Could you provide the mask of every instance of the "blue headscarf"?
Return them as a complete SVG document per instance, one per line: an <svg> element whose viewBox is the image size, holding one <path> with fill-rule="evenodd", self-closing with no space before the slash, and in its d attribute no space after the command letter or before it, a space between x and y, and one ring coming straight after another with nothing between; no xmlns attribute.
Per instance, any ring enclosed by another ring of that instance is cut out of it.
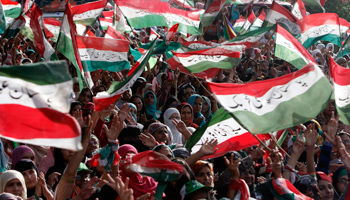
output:
<svg viewBox="0 0 350 200"><path fill-rule="evenodd" d="M137 106L136 108L135 104L131 103L128 103L130 109L132 107L133 109L134 107L137 113ZM131 112L132 117L134 118L137 123L137 116L133 113Z"/></svg>
<svg viewBox="0 0 350 200"><path fill-rule="evenodd" d="M145 104L145 106L147 114L151 115L152 117L153 115L153 119L158 119L161 113L161 111L157 110L156 106L157 102L157 100L156 95L151 91L149 91L145 93L144 96L144 100L145 98L148 93L152 93L154 97L155 101L152 105L149 105Z"/></svg>
<svg viewBox="0 0 350 200"><path fill-rule="evenodd" d="M192 107L192 109L196 98L199 98L203 101L202 97L200 95L196 94L192 95L188 100L188 102ZM197 118L201 117L205 118L201 112L201 109L198 114L196 114L198 115L193 117ZM203 120L200 125L198 123L198 126L201 126L205 124L205 120Z"/></svg>
<svg viewBox="0 0 350 200"><path fill-rule="evenodd" d="M235 9L237 6L238 5L234 5L232 8L231 12L232 20L234 21L238 19L240 15L239 13L239 9L238 11L235 11Z"/></svg>
<svg viewBox="0 0 350 200"><path fill-rule="evenodd" d="M204 113L205 121L208 122L211 118L213 115L211 109L211 102L209 98L205 96L202 95L202 98L207 102L208 106L208 112L206 113Z"/></svg>

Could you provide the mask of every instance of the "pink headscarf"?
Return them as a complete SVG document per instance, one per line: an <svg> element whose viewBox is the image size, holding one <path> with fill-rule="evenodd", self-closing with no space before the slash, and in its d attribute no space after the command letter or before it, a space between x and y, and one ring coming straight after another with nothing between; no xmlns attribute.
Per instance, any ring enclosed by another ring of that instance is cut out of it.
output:
<svg viewBox="0 0 350 200"><path fill-rule="evenodd" d="M19 146L14 149L12 153L12 160L11 169L15 169L14 168L18 161L22 159L22 156L26 153L32 153L34 157L34 163L36 160L35 154L34 152L30 147L23 145L21 146Z"/></svg>

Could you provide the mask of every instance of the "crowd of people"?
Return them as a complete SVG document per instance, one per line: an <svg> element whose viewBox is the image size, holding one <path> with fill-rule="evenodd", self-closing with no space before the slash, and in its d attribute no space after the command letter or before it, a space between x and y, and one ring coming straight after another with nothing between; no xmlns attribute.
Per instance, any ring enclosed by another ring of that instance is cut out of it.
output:
<svg viewBox="0 0 350 200"><path fill-rule="evenodd" d="M197 153L193 153L184 147L186 142L196 130L210 121L214 113L221 107L209 91L204 80L170 68L165 53L157 56L156 66L149 66L130 88L115 102L100 112L96 112L93 98L98 92L107 91L114 81L123 81L127 71L112 72L101 69L90 73L95 87L80 89L76 69L69 60L58 53L59 58L67 60L74 83L72 90L70 115L74 116L82 129L82 142L83 150L75 152L65 149L17 143L2 138L1 159L5 166L1 166L0 185L0 199L53 199L62 200L101 199L140 200L155 199L156 190L160 183L152 177L143 175L131 169L132 157L142 152L153 151L155 158L179 164L183 167L182 174L174 181L166 182L166 187L162 195L164 200L227 199L295 199L338 200L350 198L348 194L350 162L350 127L340 122L335 110L334 99L316 118L296 127L290 127L282 145L277 145L273 139L266 143L235 151L227 152L225 156L207 160L200 159L216 153L217 140L206 141ZM274 56L274 37L270 31L250 49L245 49L239 64L227 70L220 70L213 82L243 83L271 79L291 73L298 70L289 63ZM39 62L43 60L32 41L19 34L15 39L1 39L0 51L1 65L5 67ZM321 42L307 49L328 78L328 56L336 57L337 53L333 44ZM219 17L203 36L196 36L196 40L209 39L218 43L225 41L222 35L222 23ZM133 49L139 48L142 41L147 43L150 29L124 34ZM241 10L235 6L227 5L223 8L233 24L242 15L247 18L249 12L255 11L251 5ZM336 58L337 63L345 68L350 68L349 56ZM160 40L164 40L163 29L159 28ZM129 54L129 62L134 64L134 56ZM177 34L172 41L177 42L181 34ZM263 10L268 11L264 6L256 15Z"/></svg>

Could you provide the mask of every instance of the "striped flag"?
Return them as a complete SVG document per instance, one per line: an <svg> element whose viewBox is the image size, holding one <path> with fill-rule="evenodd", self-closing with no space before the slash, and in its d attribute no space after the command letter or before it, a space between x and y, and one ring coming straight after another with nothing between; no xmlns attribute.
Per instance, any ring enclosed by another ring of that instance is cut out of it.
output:
<svg viewBox="0 0 350 200"><path fill-rule="evenodd" d="M75 6L72 6L73 17L73 21L78 24L82 24L88 26L90 26L94 24L97 18L101 15L102 11L106 5L107 4L107 0L101 0L99 1L91 2Z"/></svg>
<svg viewBox="0 0 350 200"><path fill-rule="evenodd" d="M41 10L39 6L36 6L33 11L31 15L31 19L30 26L33 31L34 34L35 32L34 37L35 45L39 52L44 58L47 61L49 61L51 56L55 51L51 45L46 38L44 32L44 26L42 14Z"/></svg>
<svg viewBox="0 0 350 200"><path fill-rule="evenodd" d="M339 118L344 124L349 125L350 125L350 97L349 99L350 93L350 82L348 77L350 76L350 69L344 68L340 66L334 61L332 57L329 57L329 66L330 74L333 79L334 83L334 89L335 101L337 112L340 116Z"/></svg>
<svg viewBox="0 0 350 200"><path fill-rule="evenodd" d="M34 41L34 37L32 29L31 30L30 25L31 17L30 19L31 13L29 10L28 12L26 12L23 16L25 20L25 24L20 31L20 33L29 39L29 40Z"/></svg>
<svg viewBox="0 0 350 200"><path fill-rule="evenodd" d="M275 56L280 58L288 62L298 69L300 69L307 65L307 64L311 62L316 63L314 59L306 49L300 44L298 40L282 27L278 24L277 25L276 35L275 46Z"/></svg>
<svg viewBox="0 0 350 200"><path fill-rule="evenodd" d="M149 59L153 53L154 47L156 43L156 39L152 43L152 44L147 53L142 56L134 65L128 73L127 75L128 77L122 82L116 82L118 81L113 82L109 89L105 92L103 92L97 93L96 97L94 97L95 107L95 111L100 111L107 107L111 104L115 102L120 96L134 84L137 79L142 73Z"/></svg>
<svg viewBox="0 0 350 200"><path fill-rule="evenodd" d="M298 18L297 18L287 9L274 1L271 6L269 11L262 26L265 27L271 26L277 23L277 22L292 34L296 36L300 34L300 29L298 23Z"/></svg>
<svg viewBox="0 0 350 200"><path fill-rule="evenodd" d="M81 142L81 130L79 125L75 119L68 114L70 107L69 99L73 85L72 79L65 61L57 62L43 62L26 65L3 67L0 68L0 81L2 83L2 91L0 101L0 133L1 137L18 142L36 145L52 146L76 151L82 149Z"/></svg>
<svg viewBox="0 0 350 200"><path fill-rule="evenodd" d="M159 38L159 34L157 32L157 28L155 27L151 27L150 30L149 40L152 41L157 38Z"/></svg>
<svg viewBox="0 0 350 200"><path fill-rule="evenodd" d="M241 52L236 52L227 50L219 47L214 48L201 50L183 53L179 53L173 52L174 56L189 72L194 73L199 73L212 68L229 69L235 66L240 62L241 56Z"/></svg>
<svg viewBox="0 0 350 200"><path fill-rule="evenodd" d="M114 16L114 11L112 10L110 11L102 11L102 14L103 18L113 18Z"/></svg>
<svg viewBox="0 0 350 200"><path fill-rule="evenodd" d="M29 11L34 4L35 2L35 0L25 0L24 12L25 12Z"/></svg>
<svg viewBox="0 0 350 200"><path fill-rule="evenodd" d="M165 41L166 39L166 44L169 44L170 42L174 37L178 29L179 25L179 23L178 23L174 25L169 29L169 30L166 35Z"/></svg>
<svg viewBox="0 0 350 200"><path fill-rule="evenodd" d="M245 22L245 19L237 19L234 25L233 24L233 28L235 32L239 32L240 30L243 26Z"/></svg>
<svg viewBox="0 0 350 200"><path fill-rule="evenodd" d="M268 186L271 192L276 199L280 199L301 200L312 200L314 199L307 196L302 193L297 189L295 187L289 180L282 178L277 178L271 177L273 178L268 181Z"/></svg>
<svg viewBox="0 0 350 200"><path fill-rule="evenodd" d="M130 69L130 65L128 61L129 42L126 40L121 40L105 38L97 37L80 36L76 36L77 47L79 52L81 62L86 70L90 72L100 69L111 71L121 71L125 69Z"/></svg>
<svg viewBox="0 0 350 200"><path fill-rule="evenodd" d="M306 48L310 47L318 41L321 40L332 42L336 45L341 46L341 42L340 37L341 37L340 28L340 24L338 15L334 13L320 13L316 14L313 14L306 16L299 21L301 31L301 35L299 39L301 44Z"/></svg>
<svg viewBox="0 0 350 200"><path fill-rule="evenodd" d="M71 8L70 3L66 3L66 7L64 16L63 17L62 23L56 49L60 52L69 60L70 60L75 67L77 71L78 81L79 79L79 86L81 90L84 86L84 81L90 89L93 87L93 83L91 79L90 73L85 71L81 63L79 53L77 47L76 38L73 36L77 35L76 28L75 24L74 24L72 12Z"/></svg>
<svg viewBox="0 0 350 200"><path fill-rule="evenodd" d="M218 83L214 83L208 82L207 84L217 100L240 124L250 132L255 134L271 132L292 127L305 122L315 117L328 105L333 89L329 82L317 65L311 63L303 68L293 73L286 75L277 78L244 84Z"/></svg>
<svg viewBox="0 0 350 200"><path fill-rule="evenodd" d="M215 1L210 4L210 5L205 11L201 19L201 25L202 29L204 27L210 26L213 22L218 14L219 14L223 7L225 3L225 0L215 0Z"/></svg>
<svg viewBox="0 0 350 200"><path fill-rule="evenodd" d="M12 23L8 29L8 30L4 36L4 38L15 38L20 30L23 28L26 22L25 18L21 15L19 17L15 19L13 23Z"/></svg>
<svg viewBox="0 0 350 200"><path fill-rule="evenodd" d="M127 23L127 21L121 11L117 5L115 5L114 14L115 12L114 23L115 29L121 33L127 32L131 32L132 31L130 26Z"/></svg>
<svg viewBox="0 0 350 200"><path fill-rule="evenodd" d="M203 126L198 128L191 136L186 143L186 147L192 154L198 152L206 140L217 139L219 144L215 147L218 149L214 154L207 156L201 159L208 159L218 157L225 155L228 151L238 151L242 149L247 148L259 144L258 140L235 120L223 107L214 113L214 114L210 121ZM262 140L266 137L263 133L256 136Z"/></svg>
<svg viewBox="0 0 350 200"><path fill-rule="evenodd" d="M232 40L235 36L236 38L237 34L235 30L232 26L228 19L227 18L227 17L223 15L224 17L224 37L229 40Z"/></svg>
<svg viewBox="0 0 350 200"><path fill-rule="evenodd" d="M101 30L108 30L106 29L110 26L113 26L113 18L102 18L100 17L99 19L101 28L103 29Z"/></svg>
<svg viewBox="0 0 350 200"><path fill-rule="evenodd" d="M6 26L6 28L10 26L14 20L15 19L20 16L21 12L21 4L20 4L17 2L9 0L1 0L2 7L3 11L2 15L4 15L6 22L5 20ZM3 18L1 18L1 23L3 23Z"/></svg>
<svg viewBox="0 0 350 200"><path fill-rule="evenodd" d="M294 4L293 7L292 11L291 11L294 16L300 20L301 19L306 16L306 10L304 4L301 0L297 0Z"/></svg>
<svg viewBox="0 0 350 200"><path fill-rule="evenodd" d="M240 31L238 32L241 34L243 34L247 32L249 28L253 23L256 18L256 15L255 17L254 12L251 12L250 14L243 25Z"/></svg>
<svg viewBox="0 0 350 200"><path fill-rule="evenodd" d="M170 0L169 2L176 4L176 5L181 7L182 8L186 9L187 10L191 10L195 9L194 7L190 5L187 1L179 0Z"/></svg>
<svg viewBox="0 0 350 200"><path fill-rule="evenodd" d="M54 37L50 38L51 41L57 42L57 41L59 34L61 25L61 21L55 18L44 18L44 23L48 30L52 33L53 33Z"/></svg>
<svg viewBox="0 0 350 200"><path fill-rule="evenodd" d="M250 25L249 31L257 30L257 29L261 28L262 25L266 17L266 12L265 14L264 10L262 10L258 17L255 20L251 26Z"/></svg>
<svg viewBox="0 0 350 200"><path fill-rule="evenodd" d="M339 17L340 29L341 35L345 35L349 29L350 27L350 23L345 19Z"/></svg>
<svg viewBox="0 0 350 200"><path fill-rule="evenodd" d="M125 37L120 33L114 29L110 26L108 26L106 33L104 37L107 38L116 39L120 39L125 40Z"/></svg>
<svg viewBox="0 0 350 200"><path fill-rule="evenodd" d="M201 41L203 40L195 41L187 42L187 41L179 37L179 43L182 45L181 48L184 52L194 51L198 50L207 49L211 48L215 46L218 46L218 44L213 42L207 41Z"/></svg>
<svg viewBox="0 0 350 200"><path fill-rule="evenodd" d="M324 7L323 7L326 0L301 0L306 4L315 12L320 12L324 13L325 11Z"/></svg>

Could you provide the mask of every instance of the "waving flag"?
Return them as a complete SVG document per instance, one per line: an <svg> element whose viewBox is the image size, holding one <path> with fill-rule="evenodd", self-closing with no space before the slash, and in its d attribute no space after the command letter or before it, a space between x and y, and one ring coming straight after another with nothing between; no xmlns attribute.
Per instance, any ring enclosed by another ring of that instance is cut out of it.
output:
<svg viewBox="0 0 350 200"><path fill-rule="evenodd" d="M349 99L350 93L350 82L348 77L350 76L350 69L344 68L340 66L334 61L332 57L329 57L329 62L330 74L333 79L334 83L334 90L336 109L340 116L339 118L344 124L349 125L350 125L350 97Z"/></svg>
<svg viewBox="0 0 350 200"><path fill-rule="evenodd" d="M239 32L243 26L246 20L244 19L237 19L234 25L233 24L233 28L235 32Z"/></svg>
<svg viewBox="0 0 350 200"><path fill-rule="evenodd" d="M80 127L74 118L68 114L70 107L69 98L73 84L71 76L68 71L68 66L64 60L59 62L43 62L26 65L3 67L0 68L0 81L2 83L2 91L0 101L0 115L2 120L0 122L0 133L1 137L18 142L45 146L49 144L52 146L76 151L82 149L80 131Z"/></svg>
<svg viewBox="0 0 350 200"><path fill-rule="evenodd" d="M137 79L142 73L149 59L153 53L154 47L156 43L155 39L152 44L147 53L142 56L134 65L127 75L128 77L122 82L116 82L118 81L113 82L109 89L105 92L101 92L97 94L94 98L95 105L95 109L96 111L100 111L107 107L114 102L127 90L134 84Z"/></svg>
<svg viewBox="0 0 350 200"><path fill-rule="evenodd" d="M57 41L59 34L61 25L61 21L57 19L53 18L44 18L44 23L48 30L53 33L54 37L49 39L55 42L57 42Z"/></svg>
<svg viewBox="0 0 350 200"><path fill-rule="evenodd" d="M155 27L151 27L150 30L149 40L153 41L154 39L159 38L159 34L157 32L157 28Z"/></svg>
<svg viewBox="0 0 350 200"><path fill-rule="evenodd" d="M35 2L35 0L25 0L24 12L25 12L29 11L34 4Z"/></svg>
<svg viewBox="0 0 350 200"><path fill-rule="evenodd" d="M191 73L197 73L202 72L211 68L229 69L235 66L239 63L241 56L240 52L229 51L219 47L214 48L183 53L173 53L175 58Z"/></svg>
<svg viewBox="0 0 350 200"><path fill-rule="evenodd" d="M258 29L254 31L247 32L247 33L236 37L232 40L222 43L222 45L226 46L231 45L245 45L247 49L248 48L251 48L254 44L255 43L261 40L262 37L275 26L271 27L267 27Z"/></svg>
<svg viewBox="0 0 350 200"><path fill-rule="evenodd" d="M70 3L66 3L66 6L65 13L63 17L62 23L56 49L60 52L69 60L70 60L75 67L77 71L78 81L79 79L79 86L81 90L84 86L84 82L90 87L88 88L92 88L93 84L89 71L85 73L85 71L81 63L79 53L77 47L76 38L73 36L77 35L76 28L75 24L74 23Z"/></svg>
<svg viewBox="0 0 350 200"><path fill-rule="evenodd" d="M13 23L12 23L8 29L8 30L4 36L4 38L15 38L20 30L23 28L26 22L25 18L21 15L19 17L15 19Z"/></svg>
<svg viewBox="0 0 350 200"><path fill-rule="evenodd" d="M128 25L126 20L124 16L121 11L117 5L115 5L115 10L114 8L115 15L115 19L114 26L115 24L115 29L121 33L127 32L131 32L132 31L130 26Z"/></svg>
<svg viewBox="0 0 350 200"><path fill-rule="evenodd" d="M306 49L300 44L298 40L282 27L281 26L277 24L276 38L275 45L275 56L280 58L288 62L298 69L300 69L307 65L308 63L312 62L316 63L314 59Z"/></svg>
<svg viewBox="0 0 350 200"><path fill-rule="evenodd" d="M328 104L332 91L332 87L327 79L317 65L311 63L303 68L293 73L276 78L256 82L252 82L245 84L215 83L208 82L207 84L220 104L245 128L250 132L256 134L263 133L267 133L283 129L292 127L305 122L317 116Z"/></svg>
<svg viewBox="0 0 350 200"><path fill-rule="evenodd" d="M35 32L34 37L35 45L39 52L44 58L47 61L49 61L51 56L55 51L47 40L44 34L44 26L41 9L40 8L39 6L36 6L34 10L32 11L31 18L30 26L33 31L34 34Z"/></svg>
<svg viewBox="0 0 350 200"><path fill-rule="evenodd" d="M306 16L306 10L304 4L301 0L297 0L294 4L293 7L292 11L291 11L294 16L300 20L301 19Z"/></svg>
<svg viewBox="0 0 350 200"><path fill-rule="evenodd" d="M170 0L170 2L176 4L176 5L181 7L187 10L191 10L196 9L190 5L187 1L177 0Z"/></svg>
<svg viewBox="0 0 350 200"><path fill-rule="evenodd" d="M192 154L198 152L206 140L217 139L219 144L215 147L219 149L212 155L207 156L201 159L208 159L218 157L225 155L228 151L238 151L242 149L247 148L251 146L259 144L259 141L250 133L237 122L225 109L222 108L216 111L210 121L203 126L198 128L192 135L186 143L186 147ZM256 136L262 140L266 137L262 134Z"/></svg>
<svg viewBox="0 0 350 200"><path fill-rule="evenodd" d="M128 61L129 42L126 40L121 40L105 38L96 37L76 36L77 46L80 56L81 61L85 69L90 72L100 69L103 69L109 71L121 71L125 69L129 69L130 65Z"/></svg>
<svg viewBox="0 0 350 200"><path fill-rule="evenodd" d="M207 41L201 41L203 40L198 41L194 41L188 42L183 39L180 36L179 39L179 43L183 46L179 47L185 52L194 51L198 50L207 49L211 48L215 46L218 46L219 44L213 42Z"/></svg>
<svg viewBox="0 0 350 200"><path fill-rule="evenodd" d="M266 12L265 14L264 10L262 10L258 17L258 19L257 17L251 26L250 25L249 31L257 30L257 29L261 28L262 25L266 17Z"/></svg>
<svg viewBox="0 0 350 200"><path fill-rule="evenodd" d="M6 22L6 28L10 25L11 25L15 18L16 19L21 13L21 4L20 4L17 2L9 0L1 0L2 8L3 8L3 12L2 14L4 15ZM1 20L2 22L2 17Z"/></svg>
<svg viewBox="0 0 350 200"><path fill-rule="evenodd" d="M113 26L113 18L102 18L100 17L99 19L101 28L103 29L101 30L108 30L106 29L110 26Z"/></svg>
<svg viewBox="0 0 350 200"><path fill-rule="evenodd" d="M306 16L298 22L300 26L301 32L300 41L306 49L311 46L315 43L320 40L328 41L333 43L336 45L341 46L341 42L340 37L341 36L340 29L340 24L339 19L337 14L333 13L321 13L317 14L313 14Z"/></svg>
<svg viewBox="0 0 350 200"><path fill-rule="evenodd" d="M256 15L255 17L254 12L251 12L250 14L243 25L240 31L238 32L241 34L243 34L247 32L249 28L252 24L256 18Z"/></svg>
<svg viewBox="0 0 350 200"><path fill-rule="evenodd" d="M314 199L307 196L302 193L297 189L295 187L289 180L282 178L277 178L277 179L273 177L273 178L268 181L268 186L271 192L276 199L286 199L305 200L312 200Z"/></svg>
<svg viewBox="0 0 350 200"><path fill-rule="evenodd" d="M294 35L299 35L300 33L300 29L298 23L298 18L297 18L287 9L274 1L271 6L269 12L268 12L264 22L263 27L273 26L277 22L287 30Z"/></svg>
<svg viewBox="0 0 350 200"><path fill-rule="evenodd" d="M342 18L339 18L340 28L341 35L342 35L346 34L350 27L350 23L346 20Z"/></svg>
<svg viewBox="0 0 350 200"><path fill-rule="evenodd" d="M125 40L125 37L120 33L111 27L109 26L107 29L105 36L105 38L120 39Z"/></svg>
<svg viewBox="0 0 350 200"><path fill-rule="evenodd" d="M324 13L325 11L324 7L323 7L326 0L301 0L305 3L315 12L320 12Z"/></svg>
<svg viewBox="0 0 350 200"><path fill-rule="evenodd" d="M342 46L342 49L339 55L340 56L342 56L350 54L350 37L348 37Z"/></svg>
<svg viewBox="0 0 350 200"><path fill-rule="evenodd" d="M225 3L225 0L215 0L215 1L210 4L210 5L205 11L201 19L201 27L206 27L211 25L215 19L218 14L219 14L223 7Z"/></svg>
<svg viewBox="0 0 350 200"><path fill-rule="evenodd" d="M224 16L224 37L229 40L232 40L235 36L236 38L237 34L229 21L226 16L222 15Z"/></svg>
<svg viewBox="0 0 350 200"><path fill-rule="evenodd" d="M178 29L179 25L179 23L176 24L170 28L166 36L166 44L169 44L172 39L173 39Z"/></svg>
<svg viewBox="0 0 350 200"><path fill-rule="evenodd" d="M102 11L102 14L103 18L113 18L114 16L114 11L112 10L110 11Z"/></svg>
<svg viewBox="0 0 350 200"><path fill-rule="evenodd" d="M103 0L99 1L91 2L75 6L72 6L73 18L74 22L78 24L82 24L88 26L90 26L94 24L96 20L102 12L102 11L107 3L107 0Z"/></svg>

